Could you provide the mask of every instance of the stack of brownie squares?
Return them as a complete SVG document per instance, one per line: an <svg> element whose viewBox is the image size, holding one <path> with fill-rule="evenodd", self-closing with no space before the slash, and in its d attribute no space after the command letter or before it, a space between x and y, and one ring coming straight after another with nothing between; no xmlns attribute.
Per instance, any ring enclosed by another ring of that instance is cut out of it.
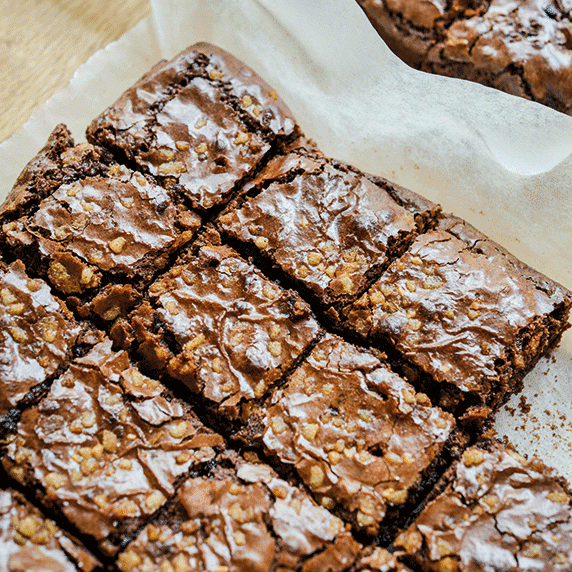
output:
<svg viewBox="0 0 572 572"><path fill-rule="evenodd" d="M0 559L5 570L119 570L123 572L352 571L570 570L572 566L572 494L563 479L536 459L526 460L508 444L491 439L490 423L497 408L521 388L524 375L559 341L568 324L572 293L530 268L466 223L411 191L323 155L304 135L275 91L246 66L216 47L197 43L171 61L159 63L88 127L88 143L76 144L62 124L23 172L0 211L0 432L3 487L0 496Z"/></svg>

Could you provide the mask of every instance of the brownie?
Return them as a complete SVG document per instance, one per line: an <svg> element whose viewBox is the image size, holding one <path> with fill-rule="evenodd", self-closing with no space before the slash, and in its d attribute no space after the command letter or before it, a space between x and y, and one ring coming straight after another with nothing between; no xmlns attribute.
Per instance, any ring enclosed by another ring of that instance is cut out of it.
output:
<svg viewBox="0 0 572 572"><path fill-rule="evenodd" d="M57 152L59 141L55 131L42 154L32 162L36 171L46 171L41 179L31 179L25 175L27 193L43 199L35 203L19 190L24 184L18 182L7 203L21 215L3 225L4 240L14 252L54 285L82 315L94 314L108 322L125 313L137 298L140 285L150 281L158 269L162 268L179 246L190 240L200 225L200 218L184 206L175 194L155 184L145 177L117 164L109 166L101 163L97 175L79 170L75 177L68 175L63 181L60 166L51 168L51 155ZM87 144L67 149L60 157L89 154L94 156L104 151ZM40 180L50 189L48 193L43 192ZM33 170L30 164L23 173Z"/></svg>
<svg viewBox="0 0 572 572"><path fill-rule="evenodd" d="M101 566L98 560L72 537L59 528L52 520L48 519L19 493L9 489L0 489L0 569L6 572L91 572Z"/></svg>
<svg viewBox="0 0 572 572"><path fill-rule="evenodd" d="M470 80L542 103L567 114L572 114L572 7L568 1L500 0L457 0L453 2L442 0L358 0L374 27L392 50L406 63L424 71Z"/></svg>
<svg viewBox="0 0 572 572"><path fill-rule="evenodd" d="M443 407L472 422L480 423L511 394L520 389L524 375L548 349L554 346L569 325L567 320L572 301L570 292L528 267L463 221L455 217L445 217L439 228L418 237L405 254L391 265L378 281L355 303L344 310L347 325L375 344L391 344L399 353L394 358L411 379Z"/></svg>
<svg viewBox="0 0 572 572"><path fill-rule="evenodd" d="M133 533L174 494L176 483L192 470L200 470L215 456L215 450L223 445L223 438L204 427L187 404L175 398L157 381L142 375L130 362L125 352L112 352L109 339L97 345L84 356L75 360L63 375L54 381L47 396L36 406L24 411L16 432L7 438L3 463L9 474L18 481L36 492L43 503L63 514L81 532L95 538L104 554L114 554L127 539Z"/></svg>
<svg viewBox="0 0 572 572"><path fill-rule="evenodd" d="M251 572L323 571L340 572L350 567L362 546L346 531L343 522L315 503L303 490L278 477L268 465L244 461L235 454L231 454L225 463L220 462L209 477L191 478L179 487L175 503L168 514L148 525L118 558L118 567L124 572L142 572L146 570L177 571L209 571L224 572L243 570ZM235 461L229 466L229 458Z"/></svg>
<svg viewBox="0 0 572 572"><path fill-rule="evenodd" d="M131 318L139 351L147 367L156 372L165 371L205 399L219 417L236 420L244 402L261 398L296 363L320 332L319 326L306 303L293 291L286 290L271 282L232 249L218 242L218 233L211 231L197 242L196 249L183 255L168 273L152 284L149 289L149 300L132 313Z"/></svg>
<svg viewBox="0 0 572 572"><path fill-rule="evenodd" d="M81 177L94 176L105 172L112 161L111 155L104 149L85 144L74 145L74 141L67 127L62 124L58 124L50 135L46 144L32 160L25 167L5 200L0 207L0 225L19 216L38 203L38 201L52 193L59 186L65 183L74 181Z"/></svg>
<svg viewBox="0 0 572 572"><path fill-rule="evenodd" d="M154 175L166 186L174 186L198 208L207 209L227 201L238 182L251 172L262 158L300 132L286 107L273 89L252 70L221 49L200 42L182 52L171 61L159 63L91 124L87 132L88 140L109 148L147 173Z"/></svg>
<svg viewBox="0 0 572 572"><path fill-rule="evenodd" d="M251 417L253 423L260 428L265 452L281 462L294 466L301 478L323 507L334 510L357 528L371 534L377 534L385 521L390 528L398 515L408 513L415 505L419 492L447 457L448 449L456 437L453 416L432 406L427 395L416 393L406 381L390 371L379 352L356 347L328 333L317 345L301 366L293 372L284 386L274 391L269 404Z"/></svg>
<svg viewBox="0 0 572 572"><path fill-rule="evenodd" d="M572 498L565 482L536 458L527 461L512 449L493 442L485 450L478 448L467 449L461 460L448 471L439 486L441 490L423 509L412 525L398 537L395 543L401 557L405 557L418 569L424 571L455 572L484 571L566 571L572 568Z"/></svg>
<svg viewBox="0 0 572 572"><path fill-rule="evenodd" d="M248 245L264 259L278 266L299 289L313 298L334 316L341 307L355 299L381 272L384 267L404 250L419 230L415 218L423 225L423 215L435 216L439 209L432 202L420 209L410 201L403 207L397 193L388 192L395 187L388 183L385 187L375 184L370 178L338 162L295 152L275 159L246 187L247 197L232 204L217 220L219 227L226 236Z"/></svg>
<svg viewBox="0 0 572 572"><path fill-rule="evenodd" d="M81 331L80 325L76 322L64 303L53 295L48 285L40 279L30 279L21 261L6 265L0 261L0 434L14 408L31 403L44 392L55 374L63 368L71 358L73 348Z"/></svg>

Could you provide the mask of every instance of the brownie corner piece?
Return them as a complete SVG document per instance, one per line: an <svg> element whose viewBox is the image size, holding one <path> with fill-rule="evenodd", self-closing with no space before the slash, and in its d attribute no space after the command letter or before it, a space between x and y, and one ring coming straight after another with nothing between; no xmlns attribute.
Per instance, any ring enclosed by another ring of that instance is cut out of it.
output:
<svg viewBox="0 0 572 572"><path fill-rule="evenodd" d="M361 294L391 260L400 255L417 234L415 215L422 212L429 217L436 217L438 211L423 204L420 209L411 203L404 207L397 193L390 194L389 185L381 186L362 173L339 162L301 152L293 152L271 160L256 178L247 185L243 195L218 217L217 224L223 234L233 240L239 241L256 256L262 257L269 263L279 267L296 286L313 298L326 310L337 312Z"/></svg>
<svg viewBox="0 0 572 572"><path fill-rule="evenodd" d="M119 100L93 121L87 131L88 140L106 146L118 155L137 164L139 169L158 178L164 185L177 188L197 209L206 210L223 204L232 196L236 184L251 173L262 158L282 143L299 134L299 130L289 111L276 92L252 70L221 49L204 43L192 46L168 62L161 62L121 96Z"/></svg>
<svg viewBox="0 0 572 572"><path fill-rule="evenodd" d="M82 329L64 303L53 295L48 285L43 280L30 278L22 262L18 261L8 265L0 261L0 424L11 410L36 400L46 389L53 376L65 366L72 357L74 348Z"/></svg>
<svg viewBox="0 0 572 572"><path fill-rule="evenodd" d="M272 395L265 407L250 418L259 429L266 454L284 464L293 467L319 503L333 511L359 531L389 539L396 524L416 506L423 491L448 462L458 437L452 415L432 406L427 396L417 392L404 380L390 371L382 353L353 346L334 335L326 334L318 343L307 358Z"/></svg>
<svg viewBox="0 0 572 572"><path fill-rule="evenodd" d="M4 202L0 206L0 224L7 225L16 218L26 213L62 183L81 176L94 175L106 170L111 159L109 153L102 148L88 144L75 144L70 132L64 124L60 124L53 130L44 146L33 159L29 161L19 176Z"/></svg>
<svg viewBox="0 0 572 572"><path fill-rule="evenodd" d="M440 228L419 236L404 255L393 263L375 284L358 300L344 310L347 325L373 343L390 345L397 350L397 359L410 378L437 402L472 423L481 423L509 396L520 389L523 377L558 340L569 326L570 294L562 287L528 268L473 228L456 219L445 217Z"/></svg>
<svg viewBox="0 0 572 572"><path fill-rule="evenodd" d="M47 518L24 498L22 494L13 490L1 488L0 493L0 570L12 571L50 570L56 572L91 572L104 569L98 559L75 539L58 527L55 522Z"/></svg>
<svg viewBox="0 0 572 572"><path fill-rule="evenodd" d="M468 572L476 569L493 571L512 570L569 571L572 564L572 497L566 482L537 458L527 460L510 447L496 442L491 442L480 447L469 448L444 476L437 489L407 530L402 532L395 541L396 553L418 569L424 571L442 570L454 572Z"/></svg>
<svg viewBox="0 0 572 572"><path fill-rule="evenodd" d="M130 315L139 351L148 367L155 371L169 374L206 399L206 403L227 419L237 419L244 403L262 398L297 362L320 334L321 330L309 307L296 292L284 289L264 277L261 272L231 248L218 242L219 234L214 231L205 235L162 276L150 286L148 300Z"/></svg>
<svg viewBox="0 0 572 572"><path fill-rule="evenodd" d="M112 351L110 341L104 339L83 356L78 358L53 382L47 395L39 404L24 411L15 432L5 439L5 454L2 461L7 472L36 495L48 507L66 519L83 534L93 536L103 554L114 555L133 533L173 496L177 485L190 471L201 471L223 446L223 438L204 426L188 404L176 398L159 382L144 375L130 363L126 353Z"/></svg>
<svg viewBox="0 0 572 572"><path fill-rule="evenodd" d="M119 557L118 565L122 572L142 572L148 568L160 570L208 571L248 570L253 572L322 571L341 572L350 568L362 547L355 541L339 519L317 504L300 488L282 479L267 465L247 462L234 453L225 462L215 466L209 476L189 479L178 488L176 501L168 514L147 525Z"/></svg>

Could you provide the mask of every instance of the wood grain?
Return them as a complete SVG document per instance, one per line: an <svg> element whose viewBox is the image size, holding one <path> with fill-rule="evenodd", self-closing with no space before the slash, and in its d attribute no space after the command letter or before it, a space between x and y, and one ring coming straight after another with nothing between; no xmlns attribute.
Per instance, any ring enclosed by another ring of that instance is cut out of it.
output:
<svg viewBox="0 0 572 572"><path fill-rule="evenodd" d="M0 143L20 129L33 111L44 104L46 100L66 86L76 69L98 50L118 38L150 13L149 0L17 0L0 0L0 72L2 80L0 84Z"/></svg>

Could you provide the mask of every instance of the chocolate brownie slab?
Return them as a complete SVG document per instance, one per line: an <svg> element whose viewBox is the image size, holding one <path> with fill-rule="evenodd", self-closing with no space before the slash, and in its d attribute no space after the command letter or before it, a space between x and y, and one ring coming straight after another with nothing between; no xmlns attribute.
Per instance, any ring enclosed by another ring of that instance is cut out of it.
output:
<svg viewBox="0 0 572 572"><path fill-rule="evenodd" d="M390 341L405 360L405 370L433 397L445 408L478 420L500 404L511 393L520 389L522 377L550 347L554 345L569 326L567 319L572 302L571 294L562 287L528 267L466 223L455 217L446 217L438 229L418 237L403 257L393 263L377 282L355 303L344 310L348 325L372 342Z"/></svg>
<svg viewBox="0 0 572 572"><path fill-rule="evenodd" d="M73 347L80 333L81 328L63 302L54 296L46 283L39 279L32 279L27 275L21 260L7 265L0 261L0 433L4 430L7 414L16 407L26 405L38 398L47 388L49 381L71 359Z"/></svg>
<svg viewBox="0 0 572 572"><path fill-rule="evenodd" d="M572 566L572 498L564 481L537 459L526 460L511 449L499 444L491 444L484 450L477 448L468 449L461 460L448 471L439 486L441 491L427 504L411 526L396 539L399 557L405 557L421 571L453 572L486 571L494 572L509 571L569 571Z"/></svg>
<svg viewBox="0 0 572 572"><path fill-rule="evenodd" d="M572 114L572 6L568 1L538 2L534 0L465 0L452 2L443 0L358 0L374 27L392 50L408 64L421 70L473 81L542 103L567 114Z"/></svg>
<svg viewBox="0 0 572 572"><path fill-rule="evenodd" d="M51 520L46 518L19 493L9 489L0 489L0 569L6 572L90 572L101 567L97 559L74 539L64 532Z"/></svg>
<svg viewBox="0 0 572 572"><path fill-rule="evenodd" d="M177 491L176 502L168 514L148 525L118 558L118 567L124 572L143 572L147 570L176 571L214 571L223 572L246 570L252 572L323 571L340 572L349 568L355 559L361 547L346 530L342 522L323 508L316 505L304 491L279 478L268 465L247 463L235 454L229 454L236 461L229 467L227 462L216 467L210 476L188 479Z"/></svg>
<svg viewBox="0 0 572 572"><path fill-rule="evenodd" d="M403 251L419 230L415 218L424 226L424 215L435 216L439 209L433 203L419 210L411 201L404 207L396 194L388 192L394 187L388 183L385 188L372 182L368 177L341 164L322 157L312 157L298 152L274 158L255 180L247 186L247 196L233 204L218 219L217 223L225 235L249 245L267 260L281 268L301 291L307 292L325 308L335 312L358 296L381 272L382 268Z"/></svg>
<svg viewBox="0 0 572 572"><path fill-rule="evenodd" d="M216 448L222 445L222 438L203 426L187 404L174 398L159 382L144 376L131 364L125 352L112 352L110 340L106 340L97 345L83 357L75 360L63 375L54 381L48 394L38 405L25 411L15 433L7 438L3 463L9 474L23 484L35 490L44 504L61 512L83 533L93 536L104 553L112 554L174 494L176 484L191 470L198 470L214 457Z"/></svg>
<svg viewBox="0 0 572 572"><path fill-rule="evenodd" d="M104 320L111 321L123 314L136 298L141 284L150 281L156 271L164 266L177 248L192 238L200 223L199 217L183 206L175 195L144 177L116 164L109 166L101 163L95 177L79 169L77 175L63 178L59 164L52 169L50 156L56 152L53 134L51 139L53 147L43 151L43 160L39 157L33 161L37 171L43 171L43 176L32 180L25 176L27 193L43 199L35 204L31 200L18 204L23 197L18 183L7 203L21 215L3 225L4 240L31 267L44 276L82 313L93 312ZM102 151L88 144L69 148L59 157L65 163L65 156L96 155ZM49 187L49 193L44 192L42 187ZM25 173L33 168L28 166Z"/></svg>
<svg viewBox="0 0 572 572"><path fill-rule="evenodd" d="M388 369L380 352L358 348L329 333L317 345L301 366L293 372L284 386L274 392L268 405L252 416L252 422L259 428L266 453L284 463L294 466L303 481L321 504L371 534L377 534L385 521L393 521L399 513L406 514L414 507L420 489L442 462L455 438L455 424L452 416L432 406L427 395L415 392L409 384Z"/></svg>
<svg viewBox="0 0 572 572"><path fill-rule="evenodd" d="M107 147L156 177L165 185L175 187L198 208L206 209L225 203L238 181L246 176L268 152L299 132L289 111L273 89L246 66L224 51L208 44L200 43L190 47L171 61L159 63L91 124L87 132L88 140Z"/></svg>
<svg viewBox="0 0 572 572"><path fill-rule="evenodd" d="M167 274L152 284L149 289L149 301L133 312L131 317L139 350L147 366L156 372L166 371L173 377L185 383L193 392L201 394L222 418L234 419L239 415L242 403L261 398L291 368L319 334L320 329L309 308L295 292L283 289L271 282L232 249L219 243L219 235L212 231L200 239L196 249L180 258Z"/></svg>

